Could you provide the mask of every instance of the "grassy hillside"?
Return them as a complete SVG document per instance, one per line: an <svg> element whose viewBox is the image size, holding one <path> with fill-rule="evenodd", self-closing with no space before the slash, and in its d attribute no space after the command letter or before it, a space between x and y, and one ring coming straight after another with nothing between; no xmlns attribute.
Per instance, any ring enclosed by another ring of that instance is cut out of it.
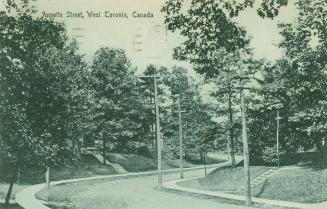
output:
<svg viewBox="0 0 327 209"><path fill-rule="evenodd" d="M12 204L8 206L10 207L5 207L4 204L0 203L0 209L24 209L17 204Z"/></svg>
<svg viewBox="0 0 327 209"><path fill-rule="evenodd" d="M204 162L199 153L194 153L192 154L188 153L185 158L187 161L195 165L203 165ZM208 154L205 161L207 165L208 164L216 164L225 162L227 159L227 157L228 156L224 156L225 159L220 158L222 157L218 157L214 154Z"/></svg>
<svg viewBox="0 0 327 209"><path fill-rule="evenodd" d="M108 165L104 165L96 159L93 155L89 154L83 154L81 160L77 166L67 167L59 167L51 168L50 177L52 181L75 178L92 176L97 175L109 175L115 173L113 168ZM157 168L157 162L156 158L152 158L134 154L130 154L108 153L106 157L111 163L115 163L119 164L123 167L129 172L138 172L156 170ZM44 182L44 177L45 169L34 167L27 168L23 168L21 171L20 181L18 185L15 183L13 190L12 198L14 198L15 193L19 191L29 185L34 184L40 183ZM5 171L9 169L1 166L0 179L0 199L4 199L6 193L8 188L8 183L11 176ZM174 159L166 158L163 156L162 168L166 169L179 168L179 159ZM224 161L220 159L213 159L209 158L208 163L220 163ZM195 164L201 164L202 162L197 159L197 155L194 155L193 161ZM188 162L184 160L184 167L190 167L195 165Z"/></svg>
<svg viewBox="0 0 327 209"><path fill-rule="evenodd" d="M119 164L129 172L137 172L155 170L157 169L157 162L155 159L147 157L141 155L131 154L107 153L106 157L110 162ZM174 167L168 163L164 159L162 166L163 169L169 169Z"/></svg>
<svg viewBox="0 0 327 209"><path fill-rule="evenodd" d="M52 181L75 178L92 176L97 175L107 175L114 174L113 168L107 165L102 165L94 156L90 155L82 155L79 165L70 167L60 167L52 168L50 173L50 177ZM44 176L45 170L41 168L37 167L30 167L28 168L22 168L21 172L19 184L15 184L13 188L13 192L11 198L14 198L15 193L21 190L27 186L33 184L41 183L44 182ZM8 183L11 175L7 172L9 168L1 167L0 178L0 199L4 199L9 186Z"/></svg>
<svg viewBox="0 0 327 209"><path fill-rule="evenodd" d="M279 171L278 173L265 181L254 188L253 192L252 192L254 196L262 198L273 199L306 203L313 203L325 201L327 200L327 168L294 168L292 169L287 169Z"/></svg>
<svg viewBox="0 0 327 209"><path fill-rule="evenodd" d="M78 165L74 166L66 167L57 167L51 168L50 176L52 180L58 180L74 178L91 176L98 175L105 175L114 174L114 170L110 166L106 165L102 165L94 156L90 155L81 155L81 159ZM44 180L45 169L38 167L30 167L26 168L22 168L20 178L20 184L35 184L43 182ZM7 167L2 167L3 172L0 173L0 182L8 182L10 178L10 174L6 173Z"/></svg>
<svg viewBox="0 0 327 209"><path fill-rule="evenodd" d="M185 186L198 188L217 191L235 191L240 188L244 186L245 182L244 173L244 167L237 167L233 168L229 166L225 166L217 169L213 171L203 178L179 183L181 186ZM259 166L252 166L251 169L251 179L252 179L260 175L269 169L269 167Z"/></svg>
<svg viewBox="0 0 327 209"><path fill-rule="evenodd" d="M155 170L157 169L157 160L155 157L153 158L142 156L143 155L129 154L109 153L106 155L106 159L113 163L115 163L119 164L123 167L129 172L137 172ZM179 166L179 159L175 159L167 158L164 156L162 156L162 168L165 169L169 169L178 168ZM184 159L183 164L184 168L191 167L198 164L193 164L185 160ZM218 162L220 163L225 161L223 160L216 160L212 162Z"/></svg>

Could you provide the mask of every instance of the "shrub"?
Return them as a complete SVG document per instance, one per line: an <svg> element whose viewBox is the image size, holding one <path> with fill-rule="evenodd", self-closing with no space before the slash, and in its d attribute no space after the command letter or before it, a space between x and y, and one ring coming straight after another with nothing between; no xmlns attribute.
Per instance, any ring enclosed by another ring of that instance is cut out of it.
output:
<svg viewBox="0 0 327 209"><path fill-rule="evenodd" d="M137 154L142 155L146 157L148 157L152 158L153 156L150 150L147 146L142 146L138 148L137 149Z"/></svg>
<svg viewBox="0 0 327 209"><path fill-rule="evenodd" d="M263 151L263 159L265 163L265 164L270 165L277 165L278 163L277 154L277 150L276 146L272 147L265 147L265 149ZM283 154L285 154L285 152L284 152L280 150L279 149L279 155L280 159Z"/></svg>

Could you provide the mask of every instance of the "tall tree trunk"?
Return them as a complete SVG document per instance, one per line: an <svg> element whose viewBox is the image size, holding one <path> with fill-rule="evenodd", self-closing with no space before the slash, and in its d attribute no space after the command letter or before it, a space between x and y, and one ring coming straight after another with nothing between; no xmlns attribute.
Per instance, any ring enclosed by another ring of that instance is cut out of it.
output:
<svg viewBox="0 0 327 209"><path fill-rule="evenodd" d="M46 188L49 189L50 187L50 168L48 165L45 176L46 184Z"/></svg>
<svg viewBox="0 0 327 209"><path fill-rule="evenodd" d="M226 134L226 146L228 158L228 162L232 163L231 162L230 151L230 145L229 134Z"/></svg>
<svg viewBox="0 0 327 209"><path fill-rule="evenodd" d="M203 162L204 166L205 176L207 176L207 172L206 163L206 154L207 153L203 152Z"/></svg>
<svg viewBox="0 0 327 209"><path fill-rule="evenodd" d="M203 153L201 152L199 152L200 162L204 162Z"/></svg>
<svg viewBox="0 0 327 209"><path fill-rule="evenodd" d="M73 144L73 150L75 153L76 149L76 142L75 138L72 140Z"/></svg>
<svg viewBox="0 0 327 209"><path fill-rule="evenodd" d="M230 151L231 163L232 167L235 167L235 163L234 148L234 131L233 118L232 101L232 96L231 87L229 87L228 102L228 113L230 125L229 129L230 135Z"/></svg>
<svg viewBox="0 0 327 209"><path fill-rule="evenodd" d="M82 134L78 141L78 152L79 156L81 153L81 151L83 144L84 139L82 138L84 138Z"/></svg>
<svg viewBox="0 0 327 209"><path fill-rule="evenodd" d="M13 187L16 177L17 174L15 170L13 170L12 175L10 182L10 183L5 199L5 207L9 206L10 198L12 191Z"/></svg>
<svg viewBox="0 0 327 209"><path fill-rule="evenodd" d="M17 179L16 184L19 184L20 183L20 179L21 171L20 167L18 168Z"/></svg>

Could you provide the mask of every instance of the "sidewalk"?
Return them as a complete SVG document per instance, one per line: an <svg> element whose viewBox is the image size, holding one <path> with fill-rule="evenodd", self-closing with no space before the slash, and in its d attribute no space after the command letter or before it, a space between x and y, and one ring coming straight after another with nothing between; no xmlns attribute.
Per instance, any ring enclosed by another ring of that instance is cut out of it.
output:
<svg viewBox="0 0 327 209"><path fill-rule="evenodd" d="M39 184L28 187L22 190L16 194L15 201L22 207L26 209L50 209L50 208L46 206L44 201L39 200L35 197L36 193L43 189L45 186L44 182L43 184ZM147 172L130 173L124 174L108 175L102 176L98 176L83 178L64 180L52 182L51 183L52 186L62 184L80 181L83 181L99 179L103 179L108 178L106 179L111 180L129 177L138 177L143 176L156 175L158 171L149 171ZM229 161L224 163L209 165L207 165L207 168L211 168L223 166L229 164ZM196 166L198 167L185 168L182 170L187 171L199 169L203 169L203 166ZM179 168L175 169L165 170L163 170L163 173L170 173L179 172Z"/></svg>
<svg viewBox="0 0 327 209"><path fill-rule="evenodd" d="M200 177L195 177L197 178L181 179L167 182L163 183L163 187L167 189L186 192L188 193L192 193L210 196L214 197L218 197L228 199L243 201L245 201L245 196L230 194L218 191L212 191L193 188L179 186L177 183L180 182L192 180L202 178ZM274 206L289 207L293 208L310 209L326 209L327 207L327 202L318 203L314 204L300 203L292 202L277 200L273 200L260 198L252 197L252 201L256 203L261 203L270 205Z"/></svg>

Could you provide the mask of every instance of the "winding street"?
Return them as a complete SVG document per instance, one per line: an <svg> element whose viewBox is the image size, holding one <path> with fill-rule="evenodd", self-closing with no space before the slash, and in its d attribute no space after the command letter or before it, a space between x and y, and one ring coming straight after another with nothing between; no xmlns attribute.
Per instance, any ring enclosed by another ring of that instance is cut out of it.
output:
<svg viewBox="0 0 327 209"><path fill-rule="evenodd" d="M84 190L70 197L74 206L81 209L94 208L95 204L102 209L215 209L240 209L246 207L227 204L218 203L214 198L210 198L201 196L196 196L178 192L174 192L166 190L160 190L157 186L157 178L156 174L151 176L144 176L125 179L113 180L95 184L88 187ZM203 169L194 170L185 172L185 178L194 177L204 175ZM180 176L177 172L170 174L164 174L163 179L165 181L176 179ZM214 170L211 167L209 171Z"/></svg>

